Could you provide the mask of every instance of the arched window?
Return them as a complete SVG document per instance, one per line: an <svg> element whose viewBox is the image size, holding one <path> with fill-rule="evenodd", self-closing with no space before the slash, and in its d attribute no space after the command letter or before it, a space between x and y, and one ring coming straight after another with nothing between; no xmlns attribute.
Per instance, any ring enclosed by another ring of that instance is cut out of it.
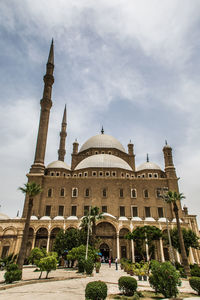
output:
<svg viewBox="0 0 200 300"><path fill-rule="evenodd" d="M148 190L146 188L144 191L144 198L148 198L149 196Z"/></svg>
<svg viewBox="0 0 200 300"><path fill-rule="evenodd" d="M47 192L48 197L52 197L52 189L50 189L52 188L48 189L48 194Z"/></svg>
<svg viewBox="0 0 200 300"><path fill-rule="evenodd" d="M64 188L61 188L60 192L60 196L63 197L65 196L65 192Z"/></svg>
<svg viewBox="0 0 200 300"><path fill-rule="evenodd" d="M136 189L131 189L131 198L136 198L136 196L137 198Z"/></svg>
<svg viewBox="0 0 200 300"><path fill-rule="evenodd" d="M72 197L77 197L78 195L78 188L73 188L72 191Z"/></svg>
<svg viewBox="0 0 200 300"><path fill-rule="evenodd" d="M124 196L124 192L122 188L120 188L119 193L120 198L123 198Z"/></svg>
<svg viewBox="0 0 200 300"><path fill-rule="evenodd" d="M85 197L89 197L90 193L90 191L88 187L85 191Z"/></svg>

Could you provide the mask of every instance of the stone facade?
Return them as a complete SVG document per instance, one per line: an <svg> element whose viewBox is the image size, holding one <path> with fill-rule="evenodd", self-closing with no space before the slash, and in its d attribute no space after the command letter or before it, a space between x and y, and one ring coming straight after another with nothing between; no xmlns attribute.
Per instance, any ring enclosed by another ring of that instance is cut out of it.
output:
<svg viewBox="0 0 200 300"><path fill-rule="evenodd" d="M58 154L58 160L49 164L45 167L44 162L50 110L52 105L51 94L54 80L53 75L54 64L52 43L47 64L47 72L44 78L44 92L41 102L41 111L35 157L33 164L28 175L28 181L40 184L42 188L42 193L34 198L33 208L29 233L29 240L27 246L27 256L34 246L45 247L49 252L52 248L54 239L60 229L79 228L83 216L90 206L98 206L105 217L97 223L96 235L101 239L100 250L104 256L121 258L126 257L136 261L138 254L134 250L134 242L124 239L124 235L138 226L154 225L164 231L167 227L167 219L170 229L175 226L174 216L171 204L165 204L161 196L167 190L179 191L178 186L178 180L173 162L172 149L167 143L163 148L164 170L147 158L147 162L136 168L133 143L129 142L127 152L118 140L111 136L104 134L104 131L85 142L80 149L77 141L74 142L71 164L69 167L64 161L65 152L65 141L67 134L66 108L65 108L62 121ZM29 198L26 197L22 218L10 219L0 215L0 255L4 256L10 253L18 253L20 247ZM181 203L178 203L180 220L183 227L191 229L199 234L196 216L188 214L187 207L182 210ZM169 258L168 249L160 239L157 243L155 258L161 261ZM189 259L191 263L200 263L200 254L199 250L191 249ZM175 257L180 262L180 255L174 250Z"/></svg>

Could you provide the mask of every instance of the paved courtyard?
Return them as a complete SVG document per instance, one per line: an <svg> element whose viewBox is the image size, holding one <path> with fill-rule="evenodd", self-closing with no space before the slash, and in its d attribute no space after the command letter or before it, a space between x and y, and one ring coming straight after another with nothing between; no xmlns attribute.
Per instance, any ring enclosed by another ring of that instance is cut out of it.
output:
<svg viewBox="0 0 200 300"><path fill-rule="evenodd" d="M119 293L118 287L117 283L120 276L124 276L127 274L119 268L116 272L114 264L110 269L108 264L102 264L99 274L95 273L93 277L87 277L81 276L75 272L77 271L71 270L59 269L50 273L49 277L56 281L41 282L35 281L39 276L39 272L33 272L34 268L27 268L23 270L23 281L24 285L4 290L0 290L0 299L9 300L32 300L30 299L39 300L53 300L57 299L62 300L85 300L85 296L84 298L86 284L91 281L101 280L107 283L108 289L108 294L115 294ZM140 281L138 282L139 290L151 290L148 282ZM183 281L181 291L186 292L194 292L190 287L188 281ZM1 270L0 275L0 281L3 281L3 273ZM7 286L5 284L1 283L0 288ZM43 274L43 278L46 276Z"/></svg>

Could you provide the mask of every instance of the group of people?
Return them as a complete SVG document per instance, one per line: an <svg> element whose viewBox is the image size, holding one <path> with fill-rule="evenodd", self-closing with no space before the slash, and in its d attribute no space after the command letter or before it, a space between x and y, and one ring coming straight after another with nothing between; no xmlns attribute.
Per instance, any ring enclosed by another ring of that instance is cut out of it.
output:
<svg viewBox="0 0 200 300"><path fill-rule="evenodd" d="M101 262L108 262L109 266L110 269L111 267L111 263L113 262L113 258L111 256L108 260L108 258L105 259L103 255L101 259ZM117 271L118 269L118 260L116 256L115 261L115 267Z"/></svg>

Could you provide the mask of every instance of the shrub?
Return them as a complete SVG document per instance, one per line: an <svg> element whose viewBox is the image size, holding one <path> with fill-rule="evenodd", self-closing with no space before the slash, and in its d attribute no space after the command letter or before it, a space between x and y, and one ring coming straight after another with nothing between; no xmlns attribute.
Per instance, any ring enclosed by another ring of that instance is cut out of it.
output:
<svg viewBox="0 0 200 300"><path fill-rule="evenodd" d="M187 278L187 274L186 276L184 268L179 262L176 261L175 263L176 271L177 269L180 273L181 278Z"/></svg>
<svg viewBox="0 0 200 300"><path fill-rule="evenodd" d="M94 261L90 258L89 257L86 261L85 259L84 268L86 272L86 274L91 275L93 271L94 267Z"/></svg>
<svg viewBox="0 0 200 300"><path fill-rule="evenodd" d="M169 298L174 297L178 294L178 290L177 286L181 284L180 278L180 274L179 273L173 265L169 262L160 263L154 260L151 264L151 268L152 276L151 274L149 278L150 286L154 288L156 293L159 292L163 294L165 298Z"/></svg>
<svg viewBox="0 0 200 300"><path fill-rule="evenodd" d="M45 249L41 248L43 249L41 249L37 247L36 247L33 249L32 250L28 259L29 263L34 264L35 264L37 267L39 263L41 258L47 257L46 256L47 254Z"/></svg>
<svg viewBox="0 0 200 300"><path fill-rule="evenodd" d="M191 272L191 276L194 277L200 277L200 267L198 265L194 265L193 267L192 265Z"/></svg>
<svg viewBox="0 0 200 300"><path fill-rule="evenodd" d="M48 256L41 259L40 260L39 264L38 265L39 269L40 268L41 273L39 277L40 278L41 278L42 272L45 271L47 272L46 277L47 279L48 277L48 275L51 270L56 270L57 264L57 260L55 256L53 254L52 256Z"/></svg>
<svg viewBox="0 0 200 300"><path fill-rule="evenodd" d="M95 281L88 283L85 290L85 297L86 299L95 300L102 300L106 299L107 295L107 286L104 282L100 281Z"/></svg>
<svg viewBox="0 0 200 300"><path fill-rule="evenodd" d="M80 258L79 260L78 258L78 272L80 273L84 273L85 267L85 259L84 258Z"/></svg>
<svg viewBox="0 0 200 300"><path fill-rule="evenodd" d="M135 292L137 288L137 283L136 279L128 276L123 276L119 278L118 282L119 290L123 292L123 294L128 295L126 296L130 296L134 295Z"/></svg>
<svg viewBox="0 0 200 300"><path fill-rule="evenodd" d="M199 296L200 294L200 277L191 277L189 280L190 285L192 288L193 289L198 293Z"/></svg>
<svg viewBox="0 0 200 300"><path fill-rule="evenodd" d="M7 271L4 275L5 281L7 283L11 283L15 281L21 280L22 275L22 271L20 269L19 271L18 265L14 264L11 264L7 266Z"/></svg>

